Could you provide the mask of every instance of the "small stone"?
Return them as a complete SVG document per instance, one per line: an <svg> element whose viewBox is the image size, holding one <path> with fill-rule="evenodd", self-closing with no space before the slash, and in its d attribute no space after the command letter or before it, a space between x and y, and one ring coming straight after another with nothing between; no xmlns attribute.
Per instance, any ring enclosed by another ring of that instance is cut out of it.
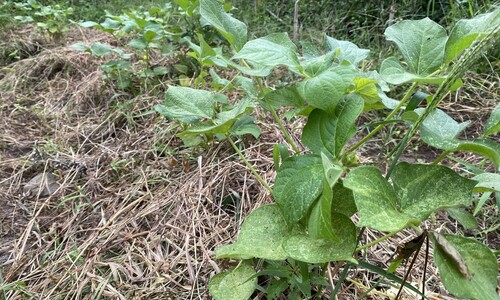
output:
<svg viewBox="0 0 500 300"><path fill-rule="evenodd" d="M57 177L50 173L40 173L32 178L23 188L23 195L30 197L34 197L38 195L41 197L46 197L51 195L55 193L55 191L61 186L57 182Z"/></svg>

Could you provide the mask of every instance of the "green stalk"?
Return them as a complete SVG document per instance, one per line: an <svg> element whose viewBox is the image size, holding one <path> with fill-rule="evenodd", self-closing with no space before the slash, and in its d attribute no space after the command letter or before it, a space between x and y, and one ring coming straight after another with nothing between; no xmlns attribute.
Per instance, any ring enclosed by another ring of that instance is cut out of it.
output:
<svg viewBox="0 0 500 300"><path fill-rule="evenodd" d="M280 129L284 135L286 140L291 146L297 155L301 152L298 147L295 143L291 136L284 126L276 111L272 106L268 104L269 107L272 115L280 128Z"/></svg>
<svg viewBox="0 0 500 300"><path fill-rule="evenodd" d="M453 151L447 151L449 150L442 152L440 156L437 158L436 159L431 165L437 165L439 163L451 153Z"/></svg>
<svg viewBox="0 0 500 300"><path fill-rule="evenodd" d="M284 126L282 122L275 109L270 105L266 102L270 109L273 117L277 123L280 129L284 135L286 140L291 146L294 151L298 154L301 152L289 133ZM261 78L254 76L260 91L262 94L264 91L264 86ZM249 67L245 60L242 60L242 63L247 67Z"/></svg>
<svg viewBox="0 0 500 300"><path fill-rule="evenodd" d="M355 253L356 252L363 250L372 246L393 236L399 232L400 231L396 231L389 233L371 242L359 247L355 249Z"/></svg>
<svg viewBox="0 0 500 300"><path fill-rule="evenodd" d="M393 118L396 114L406 103L410 98L412 95L418 84L415 81L406 93L405 95L396 108L394 108L392 112L387 116L383 122L386 122ZM352 152L368 141L370 139L379 131L384 127L386 123L379 125L374 129L358 142L345 152L345 154L348 154Z"/></svg>
<svg viewBox="0 0 500 300"><path fill-rule="evenodd" d="M239 148L236 145L229 135L226 135L227 138L233 148L237 153L242 160L259 182L271 193L272 193L272 189L271 188L263 178L259 175L255 169L246 158Z"/></svg>

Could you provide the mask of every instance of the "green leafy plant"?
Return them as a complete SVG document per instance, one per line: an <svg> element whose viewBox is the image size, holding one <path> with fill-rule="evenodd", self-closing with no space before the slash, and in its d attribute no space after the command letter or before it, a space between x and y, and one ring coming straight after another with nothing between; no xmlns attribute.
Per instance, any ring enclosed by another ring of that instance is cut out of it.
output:
<svg viewBox="0 0 500 300"><path fill-rule="evenodd" d="M500 10L457 22L448 35L444 28L429 19L399 22L387 28L384 36L398 46L401 56L385 58L379 72L366 70L359 66L369 53L350 42L326 37L324 47L315 51L318 55L300 54L286 33L276 33L248 41L245 24L231 16L218 0L200 0L200 13L204 21L214 27L230 44L229 53L214 49L200 39L201 44L192 46L200 65L236 70L237 75L217 92L172 86L167 91L164 105L158 105L155 109L164 116L182 123L185 130L178 135L190 146L213 140L227 140L263 186L271 192L276 203L259 207L249 214L242 226L237 240L216 250L216 258L242 260L239 265L215 276L208 287L215 299L248 299L258 287L271 299L284 292L292 298L305 298L321 294L325 284L324 275L330 262L345 267L339 278L345 278L348 268L363 267L378 271L400 283L405 282L391 274L403 260L396 261L388 271L381 271L363 260L359 253L407 228L412 228L419 237L424 232L419 226L436 212L472 206L472 192L499 191L495 173L485 173L469 179L438 163L456 151L470 151L483 156L498 170L500 150L499 145L488 137L499 131L498 107L491 116L481 139L465 140L457 138L468 123L458 123L437 107L445 95L462 84L460 79L481 52L500 35ZM479 241L456 235L441 235L429 232L435 248L435 262L440 271L444 286L458 298L497 299L496 287L497 264L493 252ZM294 153L290 155L285 145L276 145L274 153L277 175L272 188L254 169L233 139L246 134L257 136L261 133L250 114L258 106L272 114ZM407 127L400 141L387 158L392 161L386 175L375 166L359 166L354 152L387 125L397 123ZM428 164L411 164L397 161L417 131L425 144L444 151L437 160ZM387 117L358 142L351 142L358 131L356 124L361 112L375 109L391 109ZM278 113L285 106L289 117L300 115L308 118L300 141L310 150L304 154L288 133ZM266 87L265 81L276 67L287 67L294 82L273 90ZM383 237L365 245L358 245L364 227L387 233ZM395 85L410 85L401 100L390 99L386 94ZM230 85L242 92L241 100L231 103L221 91ZM433 86L433 93L424 97L412 97L415 91L424 86ZM260 276L268 276L268 282L259 287L256 279ZM214 68L211 75L215 81L221 81ZM355 225L350 217L358 214L359 220ZM338 283L329 296L334 297L339 287ZM259 261L257 270L250 264Z"/></svg>
<svg viewBox="0 0 500 300"><path fill-rule="evenodd" d="M69 7L69 8L59 4L51 5L43 5L35 0L27 0L29 1L17 2L14 3L15 10L20 14L13 18L23 23L35 23L38 28L47 33L53 38L58 40L62 38L63 33L69 30L69 16L73 14L73 9Z"/></svg>
<svg viewBox="0 0 500 300"><path fill-rule="evenodd" d="M100 43L95 43L90 46L79 44L72 45L74 49L87 52L97 57L108 56L113 54L118 56L121 60L113 60L104 64L101 68L104 72L104 77L116 83L120 89L135 89L133 82L147 83L149 79L160 77L169 73L170 69L164 66L156 66L151 64L151 56L157 53L163 56L171 55L173 50L172 41L178 40L181 29L171 24L177 15L173 9L171 4L167 3L162 7L153 7L146 11L141 9L127 11L120 15L114 15L108 12L104 21L100 23L92 21L79 22L79 25L86 28L95 28L113 35L119 40L127 40L126 45L120 48ZM124 53L123 47L130 49L132 53ZM130 61L134 55L136 62Z"/></svg>

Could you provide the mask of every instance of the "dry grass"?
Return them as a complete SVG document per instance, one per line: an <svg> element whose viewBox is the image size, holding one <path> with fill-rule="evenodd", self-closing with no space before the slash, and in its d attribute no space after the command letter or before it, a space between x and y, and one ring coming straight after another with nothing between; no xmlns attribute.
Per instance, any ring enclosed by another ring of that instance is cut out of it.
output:
<svg viewBox="0 0 500 300"><path fill-rule="evenodd" d="M0 212L0 298L17 299L208 299L207 284L212 275L227 267L225 261L214 261L214 249L234 238L243 219L252 209L272 200L270 195L253 177L227 143L214 143L209 150L183 148L179 140L175 138L177 126L151 112L152 105L162 102L162 96L146 93L138 97L131 97L105 85L99 70L102 61L70 49L68 44L75 42L107 41L108 37L93 31L75 29L69 35L66 45L41 45L38 52L0 69L0 204L3 208ZM274 143L283 140L276 126L266 119L260 125L264 136L257 141L242 141L250 161L269 183L274 181L272 150ZM340 292L339 299L353 299L363 293L379 279L376 274L360 270L352 270ZM59 189L47 197L23 195L22 190L28 181L40 172L56 174ZM367 257L370 262L385 267L397 246L413 238L410 232L405 232L372 248ZM428 266L426 285L430 291L429 299L450 299L443 290L434 267ZM418 287L423 269L425 255L421 252L408 280ZM369 294L368 299L387 299L397 293L397 289L382 285ZM446 219L444 231L460 230L444 216L426 226L433 230ZM368 231L363 244L381 236ZM368 150L363 149L359 154L363 159ZM294 130L301 124L291 124ZM398 275L403 276L403 270L398 270ZM407 300L416 296L405 295Z"/></svg>

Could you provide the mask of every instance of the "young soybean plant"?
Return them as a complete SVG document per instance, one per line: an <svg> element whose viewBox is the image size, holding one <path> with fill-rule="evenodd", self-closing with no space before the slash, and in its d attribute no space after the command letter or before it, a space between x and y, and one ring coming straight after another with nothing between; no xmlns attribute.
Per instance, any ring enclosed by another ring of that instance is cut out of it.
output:
<svg viewBox="0 0 500 300"><path fill-rule="evenodd" d="M155 107L161 114L185 124L186 130L179 135L183 138L206 136L228 140L263 185L272 192L275 203L259 207L249 214L242 226L236 242L216 249L216 258L241 260L239 265L212 277L208 289L215 299L247 299L258 289L265 292L270 300L285 292L290 299L310 298L314 292L320 297L326 281L323 277L330 262L339 262L352 267L369 265L354 254L407 228L413 228L419 236L422 231L418 226L436 211L466 207L472 205L472 193L478 191L498 191L497 174L488 173L473 180L461 176L449 168L438 165L439 161L455 151L472 151L491 160L497 171L500 165L500 146L487 137L500 131L500 117L497 108L488 121L482 140L463 140L456 138L467 124L459 124L437 107L445 94L461 85L460 78L473 63L479 52L500 36L500 10L471 19L458 21L449 34L441 26L427 18L414 21L403 21L386 29L386 38L396 44L403 58L389 57L383 61L379 72L359 69L360 62L367 57L368 52L347 41L326 38L327 52L321 56L307 55L300 57L294 44L285 32L247 41L246 25L227 14L218 0L199 0L200 15L227 40L233 53L225 53L220 49L206 50L207 44L199 45L205 48L204 63L240 71L236 82L251 77L257 85L241 85L248 95L237 104L229 105L222 94L183 87L169 87L164 105ZM455 235L432 234L435 252L434 257L444 285L455 297L493 300L499 298L496 289L498 267L493 252L480 241ZM275 152L282 162L277 168L277 176L272 189L256 172L230 137L250 133L258 137L259 131L249 115L258 104L271 113L296 154L291 156L278 145ZM394 152L391 168L385 176L374 166L352 167L354 152L387 124L403 121L409 128ZM444 151L442 156L432 164L411 164L397 161L409 140L417 131L425 143ZM276 111L282 106L291 107L291 113L308 116L301 139L311 152L302 155L290 137ZM386 119L363 139L349 148L347 144L356 133L355 123L361 112L383 108L393 109ZM275 90L265 89L263 82L276 66L285 66L299 80ZM437 85L436 93L427 97L424 107L416 109L411 97L419 86ZM358 236L364 227L387 233L384 237L372 243L358 247ZM406 84L412 83L402 100L389 99L385 94L390 85ZM257 285L258 276L271 276L266 286ZM359 220L355 225L350 217L358 214ZM329 297L334 297L340 285L338 284ZM259 258L257 271L252 264Z"/></svg>

